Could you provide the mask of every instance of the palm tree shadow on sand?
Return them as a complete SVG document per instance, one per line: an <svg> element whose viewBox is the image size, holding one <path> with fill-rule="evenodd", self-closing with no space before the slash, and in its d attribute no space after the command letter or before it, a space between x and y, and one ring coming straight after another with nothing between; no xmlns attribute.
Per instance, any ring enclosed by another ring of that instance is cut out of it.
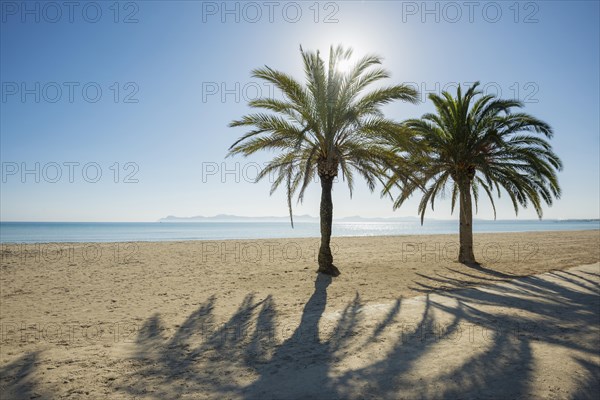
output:
<svg viewBox="0 0 600 400"><path fill-rule="evenodd" d="M39 362L39 352L32 352L23 355L17 359L0 367L0 399L13 399L50 398L44 395L40 385L39 380L34 377L34 373Z"/></svg>
<svg viewBox="0 0 600 400"><path fill-rule="evenodd" d="M145 322L135 344L135 371L121 379L118 386L129 395L168 398L199 393L211 398L279 399L296 398L366 398L529 397L535 368L532 343L546 343L573 351L573 362L580 366L576 398L593 398L600 388L598 363L589 361L600 347L596 334L600 308L598 284L582 273L571 274L556 272L558 283L536 277L530 277L514 281L501 292L471 288L423 298L424 305L420 320L409 327L397 324L402 304L399 299L381 320L365 325L368 314L358 295L346 305L335 320L331 334L323 334L324 314L331 277L319 274L315 282L315 290L305 305L298 325L293 329L278 327L276 305L271 295L257 302L252 294L247 295L233 315L223 324L216 324L213 312L216 297L211 297L194 312L168 338L157 314ZM467 325L484 327L489 332L487 345L483 350L466 354L457 365L439 369L433 374L424 374L423 360L434 360L441 344L465 337ZM367 360L341 370L338 363L356 355L357 343L367 344L376 340L384 329L395 334L389 347L383 354L363 354ZM441 330L436 315L440 312L449 317ZM292 333L279 342L275 337L278 329ZM510 312L498 312L496 307L503 307ZM453 302L441 301L443 297L451 298Z"/></svg>

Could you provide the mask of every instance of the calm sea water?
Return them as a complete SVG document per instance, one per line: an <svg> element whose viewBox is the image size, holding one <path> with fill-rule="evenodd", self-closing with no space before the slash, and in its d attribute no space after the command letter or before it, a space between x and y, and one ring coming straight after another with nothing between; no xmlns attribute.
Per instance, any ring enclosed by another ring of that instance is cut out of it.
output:
<svg viewBox="0 0 600 400"><path fill-rule="evenodd" d="M143 223L116 223L0 222L0 242L5 243L83 242L168 241L277 238L319 237L319 224L311 222L297 222L293 230L287 222L253 222ZM397 222L333 222L333 236L373 236L458 233L458 221L426 221L422 227L419 221ZM584 230L600 230L600 220L567 220L563 221L551 220L540 221L536 220L503 220L501 221L474 221L474 232L506 232Z"/></svg>

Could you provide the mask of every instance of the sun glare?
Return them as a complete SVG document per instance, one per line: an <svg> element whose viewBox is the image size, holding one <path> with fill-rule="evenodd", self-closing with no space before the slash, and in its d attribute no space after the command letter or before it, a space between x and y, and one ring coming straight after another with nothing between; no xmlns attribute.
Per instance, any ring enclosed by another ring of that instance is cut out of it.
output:
<svg viewBox="0 0 600 400"><path fill-rule="evenodd" d="M346 73L350 71L354 64L353 60L351 59L347 59L349 60L341 60L338 64L337 62L336 70L342 73Z"/></svg>

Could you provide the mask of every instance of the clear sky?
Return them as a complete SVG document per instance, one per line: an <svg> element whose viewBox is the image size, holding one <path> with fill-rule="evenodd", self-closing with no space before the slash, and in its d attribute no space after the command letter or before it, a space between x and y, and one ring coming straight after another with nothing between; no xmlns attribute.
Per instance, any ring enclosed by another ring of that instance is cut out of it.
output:
<svg viewBox="0 0 600 400"><path fill-rule="evenodd" d="M1 70L2 93L0 118L2 175L0 216L3 221L153 221L165 216L213 215L223 213L253 216L287 214L284 191L269 197L269 182L251 183L257 167L272 155L267 153L251 158L224 158L231 143L245 131L226 127L228 123L249 111L246 102L259 94L272 95L274 89L250 78L251 69L265 65L302 77L299 48L327 50L332 43L353 47L356 55L373 52L384 57L384 66L393 74L388 83L412 83L423 92L454 88L453 84L481 81L485 90L524 101L528 112L550 123L556 132L552 144L566 166L559 176L564 195L552 208L546 208L544 218L599 218L600 84L598 1L464 2L341 1L337 2L197 2L193 1L81 2L1 2ZM393 213L392 203L358 183L352 200L343 184L334 185L334 216L417 216L417 198ZM433 108L425 100L418 105L396 104L385 107L387 116L400 120L419 116ZM295 214L319 215L319 186L313 184L302 205L296 207ZM429 218L451 219L449 201L439 201ZM506 194L498 203L498 219L515 218ZM488 200L482 199L476 218L494 218ZM520 211L519 218L536 218L533 209Z"/></svg>

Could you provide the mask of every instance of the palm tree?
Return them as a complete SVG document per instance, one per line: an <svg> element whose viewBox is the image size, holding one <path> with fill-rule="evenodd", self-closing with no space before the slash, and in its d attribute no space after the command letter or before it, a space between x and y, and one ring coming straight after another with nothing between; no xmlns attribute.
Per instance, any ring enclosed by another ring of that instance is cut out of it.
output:
<svg viewBox="0 0 600 400"><path fill-rule="evenodd" d="M417 102L417 91L405 85L397 85L380 87L363 94L367 86L389 77L388 72L380 67L381 57L371 55L359 59L348 71L343 71L338 67L340 62L349 62L353 50L331 46L327 65L318 52L305 51L300 47L306 82L302 84L289 75L266 66L252 72L253 77L262 79L272 84L282 92L283 99L261 98L249 102L249 106L268 111L251 114L230 123L231 127L254 127L251 131L242 136L230 147L228 155L241 154L245 156L264 150L276 151L276 155L257 176L258 181L271 174L275 175L270 194L283 184L286 190L291 223L293 228L292 199L297 194L300 203L308 185L318 174L321 186L320 221L321 241L318 259L318 271L333 276L339 275L339 270L334 266L330 245L333 212L332 195L333 184L340 170L352 194L355 171L364 178L371 192L382 178L381 170L384 166L393 167L392 159L398 157L385 145L386 137L399 134L400 124L385 118L380 109L382 105L398 100Z"/></svg>
<svg viewBox="0 0 600 400"><path fill-rule="evenodd" d="M549 125L525 113L519 112L512 113L511 109L524 107L520 101L499 99L492 95L483 95L477 89L478 81L463 94L459 85L455 99L446 91L441 96L429 94L437 112L425 114L422 118L405 121L405 126L417 135L425 150L412 156L416 177L414 182L402 182L401 191L394 204L396 209L417 189L421 189L423 194L418 208L422 222L429 202L433 210L436 197L445 197L447 184L451 181L451 208L453 212L458 197L460 208L460 227L459 231L460 247L458 259L460 263L474 263L472 225L472 199L477 204L481 187L489 198L496 218L496 210L492 193L496 190L499 198L501 188L508 193L517 215L519 206L527 207L531 202L541 220L542 216L542 201L551 206L554 197L559 198L561 193L555 171L562 169L562 163L544 138L551 138L553 133ZM388 194L390 189L398 185L398 177L392 177L383 192Z"/></svg>

